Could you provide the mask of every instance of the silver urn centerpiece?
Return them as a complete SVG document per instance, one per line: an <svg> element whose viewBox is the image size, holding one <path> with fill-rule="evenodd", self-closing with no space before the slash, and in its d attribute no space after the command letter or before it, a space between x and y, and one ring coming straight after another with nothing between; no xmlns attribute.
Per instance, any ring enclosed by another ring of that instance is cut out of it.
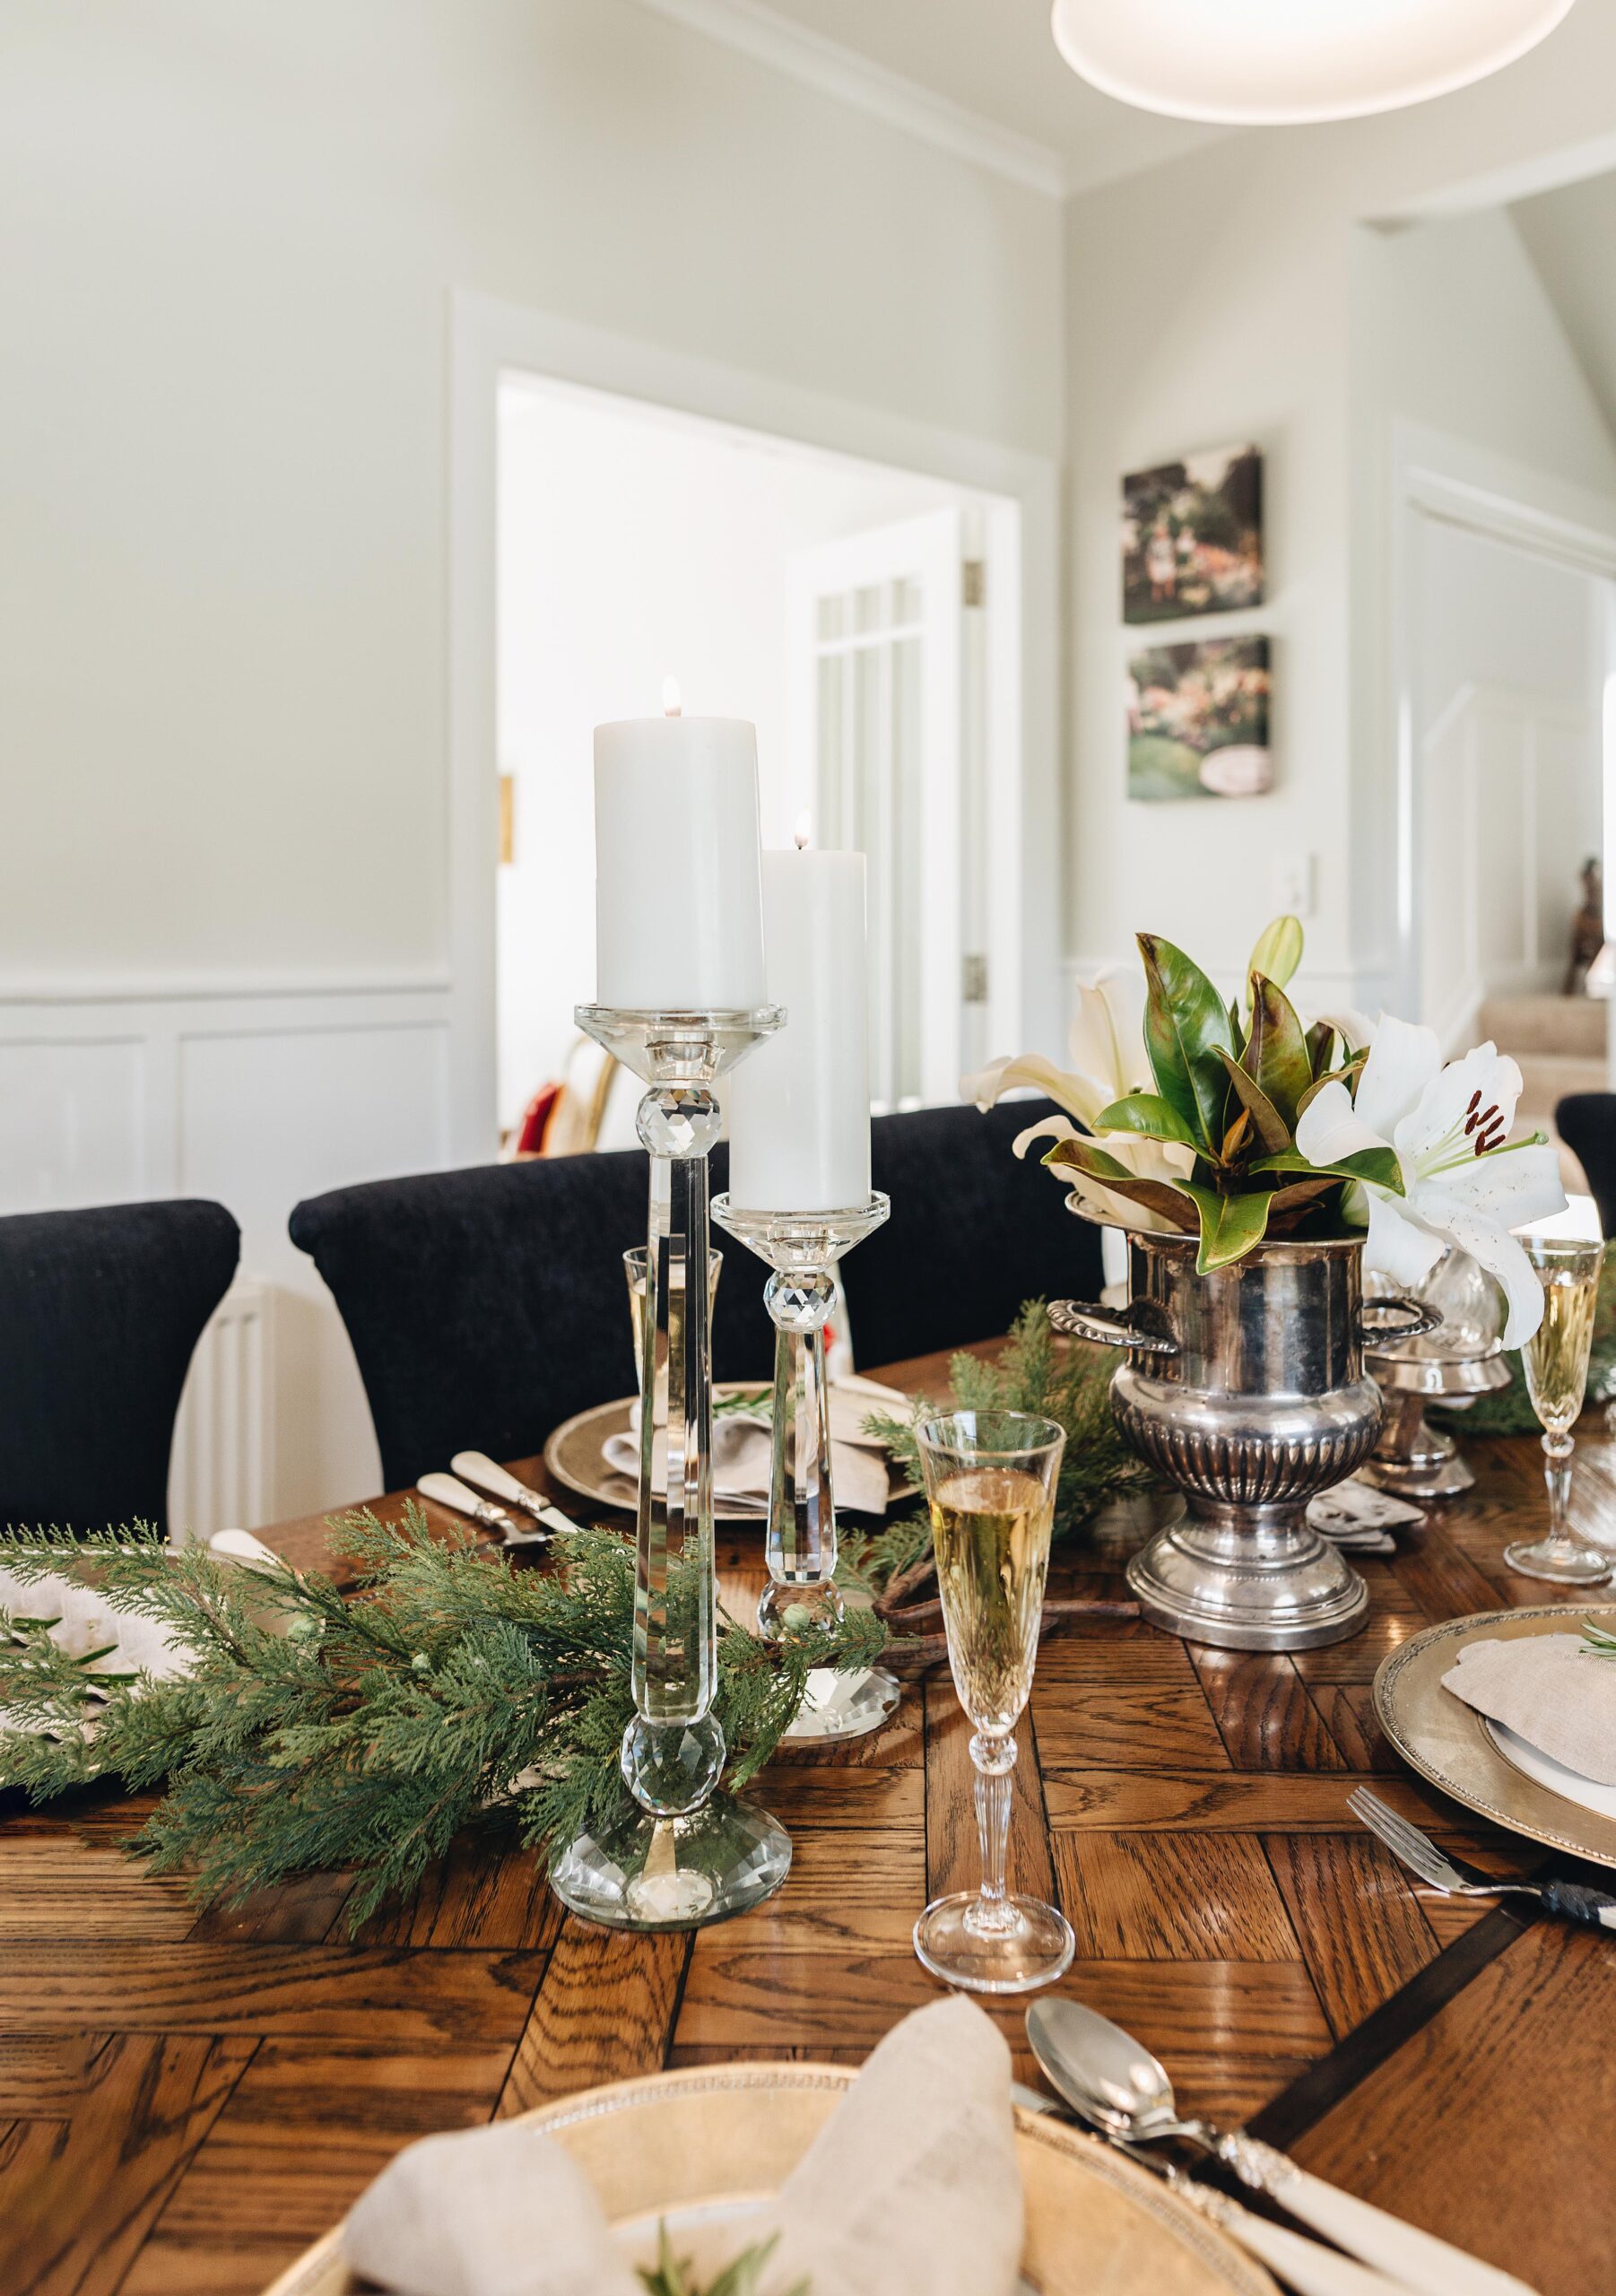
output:
<svg viewBox="0 0 1616 2296"><path fill-rule="evenodd" d="M1129 1303L1117 1313L1096 1303L1056 1302L1048 1309L1053 1326L1073 1338L1129 1350L1112 1383L1113 1413L1132 1446L1184 1494L1186 1514L1132 1557L1126 1576L1144 1615L1156 1626L1216 1647L1282 1651L1316 1647L1349 1637L1364 1622L1368 1589L1337 1548L1307 1522L1308 1500L1353 1473L1373 1453L1382 1422L1381 1393L1364 1370L1364 1348L1430 1328L1437 1318L1411 1300L1362 1298L1362 1236L1270 1239L1231 1265L1199 1274L1194 1237L1135 1231L1129 1234Z"/></svg>

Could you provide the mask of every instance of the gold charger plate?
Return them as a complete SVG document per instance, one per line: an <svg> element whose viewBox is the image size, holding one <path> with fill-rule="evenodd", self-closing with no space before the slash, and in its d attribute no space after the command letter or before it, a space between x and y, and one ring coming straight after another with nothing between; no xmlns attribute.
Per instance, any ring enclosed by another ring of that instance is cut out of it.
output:
<svg viewBox="0 0 1616 2296"><path fill-rule="evenodd" d="M604 1458L604 1446L611 1437L630 1432L635 1398L627 1397L582 1412L557 1427L545 1444L543 1459L549 1473L570 1491L598 1504L632 1514L638 1502L635 1480L609 1468ZM716 1498L714 1510L716 1521L762 1521L767 1511L762 1505L748 1506ZM766 1381L717 1382L715 1397L769 1393ZM908 1488L896 1474L890 1474L889 1504Z"/></svg>
<svg viewBox="0 0 1616 2296"><path fill-rule="evenodd" d="M855 2077L851 2070L810 2064L752 2062L658 2074L595 2089L521 2117L560 2143L588 2178L631 2260L652 2260L658 2222L666 2221L679 2254L692 2254L708 2273L747 2244L746 2220L777 2190ZM1027 2207L1022 2288L1037 2296L1278 2296L1267 2273L1156 2179L1065 2124L1017 2109L1017 2148ZM365 2287L343 2264L338 2227L275 2282L265 2296L358 2296Z"/></svg>
<svg viewBox="0 0 1616 2296"><path fill-rule="evenodd" d="M1428 1628L1383 1661L1374 1679L1373 1694L1377 1720L1392 1745L1416 1770L1464 1806L1512 1831L1606 1866L1616 1867L1616 1821L1583 1807L1530 1778L1502 1752L1480 1714L1441 1685L1466 1644L1487 1638L1513 1639L1554 1631L1575 1631L1585 1614L1616 1627L1616 1605L1586 1602L1472 1615Z"/></svg>

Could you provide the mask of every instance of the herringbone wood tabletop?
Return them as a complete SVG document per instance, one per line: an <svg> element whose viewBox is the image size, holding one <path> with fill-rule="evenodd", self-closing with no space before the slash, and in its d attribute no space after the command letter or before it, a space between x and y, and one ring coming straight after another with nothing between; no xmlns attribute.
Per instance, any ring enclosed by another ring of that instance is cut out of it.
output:
<svg viewBox="0 0 1616 2296"><path fill-rule="evenodd" d="M456 1853L413 1905L383 1912L351 1944L339 1925L347 1882L325 1876L200 1918L176 1883L148 1879L117 1848L143 1805L112 1794L0 1820L0 2289L5 2296L227 2296L256 2290L328 2226L396 2149L416 2135L509 2114L584 2086L660 2067L761 2054L858 2062L896 2019L935 1992L910 1950L909 1927L925 1898L977 1878L967 1734L944 1668L908 1689L894 1722L872 1740L780 1757L758 1788L794 1836L795 1862L785 1891L752 1916L692 1936L622 1937L564 1917L530 1856ZM1045 1642L1016 1777L1012 1880L1059 1900L1077 1933L1077 1957L1061 1988L1119 2019L1162 2055L1188 2108L1255 2126L1326 2175L1520 2273L1548 2296L1616 2285L1607 2122L1616 2076L1616 1946L1563 1924L1418 1894L1344 1807L1358 1779L1482 1865L1518 1871L1535 1853L1481 1826L1409 1775L1376 1731L1369 1685L1381 1657L1428 1622L1549 1595L1501 1568L1504 1537L1542 1512L1536 1444L1526 1439L1471 1445L1478 1487L1363 1568L1374 1599L1369 1627L1349 1643L1289 1659L1188 1648L1137 1622L1073 1630ZM1580 1452L1577 1507L1616 1533L1616 1460L1591 1422ZM1120 1570L1090 1549L1058 1563L1060 1592L1122 1593ZM734 1598L761 1583L758 1536L724 1534L722 1568ZM265 1535L300 1564L326 1559L322 1526L307 1522ZM885 1375L938 1395L945 1368L931 1360ZM998 2013L1029 2079L1019 2005Z"/></svg>

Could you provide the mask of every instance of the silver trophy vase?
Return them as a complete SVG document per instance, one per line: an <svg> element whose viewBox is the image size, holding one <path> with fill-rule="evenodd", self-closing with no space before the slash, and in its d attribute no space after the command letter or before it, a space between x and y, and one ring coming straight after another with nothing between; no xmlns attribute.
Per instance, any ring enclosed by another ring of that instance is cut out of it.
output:
<svg viewBox="0 0 1616 2296"><path fill-rule="evenodd" d="M1382 1396L1363 1366L1367 1315L1373 1339L1408 1338L1435 1324L1430 1312L1408 1300L1361 1299L1361 1237L1266 1240L1234 1265L1200 1275L1193 1237L1130 1233L1130 1301L1121 1315L1088 1303L1056 1302L1048 1312L1056 1329L1081 1339L1128 1349L1112 1381L1113 1414L1133 1448L1185 1495L1184 1520L1158 1533L1130 1561L1126 1577L1146 1618L1164 1630L1216 1647L1285 1652L1331 1643L1357 1632L1367 1616L1368 1589L1340 1552L1306 1520L1308 1500L1353 1473L1372 1453L1381 1426Z"/></svg>

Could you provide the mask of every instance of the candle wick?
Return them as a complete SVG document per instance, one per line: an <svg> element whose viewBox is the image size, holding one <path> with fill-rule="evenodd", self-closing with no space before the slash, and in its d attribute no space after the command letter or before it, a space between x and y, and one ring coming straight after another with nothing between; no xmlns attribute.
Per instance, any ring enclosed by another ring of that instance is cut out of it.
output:
<svg viewBox="0 0 1616 2296"><path fill-rule="evenodd" d="M812 830L811 815L805 811L799 816L794 831L794 842L796 849L800 851L806 849L810 844Z"/></svg>

